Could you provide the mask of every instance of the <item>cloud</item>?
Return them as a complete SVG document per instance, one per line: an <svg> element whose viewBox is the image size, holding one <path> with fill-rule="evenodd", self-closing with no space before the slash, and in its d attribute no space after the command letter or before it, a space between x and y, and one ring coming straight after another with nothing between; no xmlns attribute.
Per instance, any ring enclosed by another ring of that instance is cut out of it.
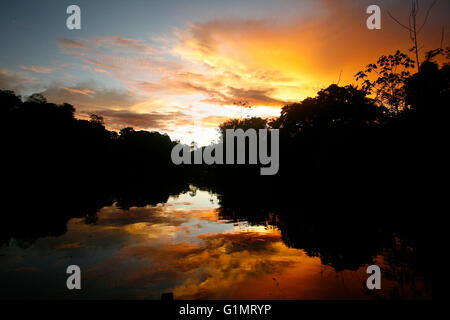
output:
<svg viewBox="0 0 450 320"><path fill-rule="evenodd" d="M93 83L82 83L72 87L56 86L52 86L41 92L47 99L49 101L60 104L65 102L73 104L76 108L78 112L84 112L87 110L97 111L98 110L123 109L131 106L140 100L124 89L108 89L97 87L97 85Z"/></svg>
<svg viewBox="0 0 450 320"><path fill-rule="evenodd" d="M236 105L240 101L244 100L256 107L262 105L279 107L287 103L283 100L271 97L275 90L263 82L269 79L280 81L290 80L276 71L255 71L253 75L261 81L255 85L250 83L237 72L229 70L219 73L200 70L196 60L193 65L187 65L170 59L166 56L159 56L155 54L160 51L137 40L120 37L111 37L95 39L82 39L83 43L72 41L66 41L67 45L74 48L83 49L74 52L70 51L66 53L80 56L81 61L93 66L93 70L106 74L117 80L122 81L128 90L135 93L158 97L196 95L203 95L199 102L223 106L228 105ZM111 48L125 48L134 50L143 55L136 55L129 51L127 56L116 54L114 50L105 52L100 49L104 47ZM138 81L140 77L144 81Z"/></svg>
<svg viewBox="0 0 450 320"><path fill-rule="evenodd" d="M218 128L219 124L220 124L230 119L230 117L222 116L208 116L201 119L202 126L207 127L209 127Z"/></svg>
<svg viewBox="0 0 450 320"><path fill-rule="evenodd" d="M80 42L74 40L63 38L59 38L61 39L57 39L57 44L61 47L77 49L82 49L87 50L91 49L86 45Z"/></svg>
<svg viewBox="0 0 450 320"><path fill-rule="evenodd" d="M116 50L125 49L130 49L143 54L153 54L159 52L156 48L150 45L144 43L143 41L139 40L117 36L113 37L100 38L91 40L87 40L88 42L92 42L98 47L103 47L112 48Z"/></svg>
<svg viewBox="0 0 450 320"><path fill-rule="evenodd" d="M256 89L252 89L248 90L240 88L229 87L226 91L226 94L213 94L211 98L202 100L202 101L214 104L225 105L230 105L239 104L242 102L244 102L250 106L258 106L262 105L279 107L284 105L288 102L273 98L269 95L277 90L273 88Z"/></svg>
<svg viewBox="0 0 450 320"><path fill-rule="evenodd" d="M17 92L15 93L20 93L24 91L29 91L40 86L37 79L28 75L24 75L6 70L0 68L0 89L5 90L11 90Z"/></svg>
<svg viewBox="0 0 450 320"><path fill-rule="evenodd" d="M102 61L94 60L96 59L86 58L82 58L83 61L100 68L103 70L107 71L109 68L110 72L112 70L120 70L120 64L117 63L113 63L111 59L102 59Z"/></svg>
<svg viewBox="0 0 450 320"><path fill-rule="evenodd" d="M60 86L60 87L58 88L63 89L71 93L78 94L80 94L90 96L95 95L95 91L94 91L90 89L84 88L85 89L68 88Z"/></svg>
<svg viewBox="0 0 450 320"><path fill-rule="evenodd" d="M43 73L47 74L50 73L54 71L54 68L43 67L39 66L31 66L29 67L23 66L20 67L25 70L29 70L38 73Z"/></svg>
<svg viewBox="0 0 450 320"><path fill-rule="evenodd" d="M96 113L104 117L106 123L113 129L121 129L125 127L131 127L138 129L165 131L171 131L171 128L180 125L184 125L193 122L183 118L187 117L187 115L180 112L173 112L161 113L157 112L149 113L137 113L124 110L120 111L108 110L103 110Z"/></svg>
<svg viewBox="0 0 450 320"><path fill-rule="evenodd" d="M94 70L101 73L108 73L108 71L100 68L95 68Z"/></svg>
<svg viewBox="0 0 450 320"><path fill-rule="evenodd" d="M192 124L191 116L186 114L179 110L171 111L165 107L159 107L151 102L142 97L139 97L126 90L100 88L95 83L85 83L73 87L53 86L40 93L53 103L61 104L67 102L72 104L76 109L76 115L81 118L88 118L90 114L94 113L103 117L108 128L114 130L119 130L125 127L132 127L136 129L170 132L174 127ZM145 104L148 111L144 111L138 106ZM137 108L137 112L132 110Z"/></svg>
<svg viewBox="0 0 450 320"><path fill-rule="evenodd" d="M136 88L150 94L153 93L164 92L179 95L196 95L201 94L205 97L199 100L200 102L222 106L231 105L238 105L245 100L251 106L257 107L261 105L275 107L281 107L287 103L287 101L269 97L277 90L271 87L262 86L252 89L238 88L226 85L227 79L201 76L193 73L187 74L176 74L169 78L156 82L140 82L134 85Z"/></svg>
<svg viewBox="0 0 450 320"><path fill-rule="evenodd" d="M117 36L112 37L96 38L83 38L78 40L66 39L58 39L56 43L62 48L64 53L80 57L85 62L100 68L101 72L110 72L111 76L123 79L133 78L129 74L135 74L138 76L145 72L163 72L168 69L173 70L180 69L180 66L174 62L157 56L158 49L140 40Z"/></svg>

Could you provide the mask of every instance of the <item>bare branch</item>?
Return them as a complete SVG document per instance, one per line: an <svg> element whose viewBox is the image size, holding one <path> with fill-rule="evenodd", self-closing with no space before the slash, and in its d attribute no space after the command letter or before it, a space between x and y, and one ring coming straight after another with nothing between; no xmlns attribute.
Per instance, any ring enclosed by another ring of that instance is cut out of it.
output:
<svg viewBox="0 0 450 320"><path fill-rule="evenodd" d="M413 10L415 14L415 16L417 16L419 11L419 0L413 0Z"/></svg>
<svg viewBox="0 0 450 320"><path fill-rule="evenodd" d="M418 33L420 32L425 25L428 19L429 15L429 14L431 10L437 2L437 0L434 0L430 6L429 7L426 13L426 15L423 23L419 29L418 28Z"/></svg>
<svg viewBox="0 0 450 320"><path fill-rule="evenodd" d="M336 85L339 85L341 79L342 71L341 69L338 80Z"/></svg>
<svg viewBox="0 0 450 320"><path fill-rule="evenodd" d="M394 17L393 17L391 13L387 10L388 15L398 24L404 28L410 31L411 32L412 30L406 26L404 25L400 22Z"/></svg>
<svg viewBox="0 0 450 320"><path fill-rule="evenodd" d="M415 42L414 41L414 36L412 24L413 22L413 10L411 10L409 14L408 20L409 28L409 34L411 41Z"/></svg>

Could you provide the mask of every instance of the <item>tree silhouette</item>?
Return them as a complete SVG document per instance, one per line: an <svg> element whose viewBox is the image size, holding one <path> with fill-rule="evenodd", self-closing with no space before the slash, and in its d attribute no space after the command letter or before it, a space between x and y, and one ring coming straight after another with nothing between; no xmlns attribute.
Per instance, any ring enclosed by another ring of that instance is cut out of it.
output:
<svg viewBox="0 0 450 320"><path fill-rule="evenodd" d="M404 89L406 98L406 102L413 109L419 112L421 116L430 116L444 118L448 108L450 80L450 64L447 62L440 68L438 64L433 61L437 56L446 55L449 60L448 55L450 51L450 47L445 50L439 48L428 52L426 60L422 64L420 72L413 75L406 79ZM425 118L420 120L424 122Z"/></svg>
<svg viewBox="0 0 450 320"><path fill-rule="evenodd" d="M414 68L414 62L405 54L398 50L392 55L384 55L379 58L376 63L369 64L363 71L358 72L355 76L356 80L363 80L362 89L367 95L375 94L376 99L382 103L390 107L395 113L406 108L404 85L411 74L409 69ZM375 74L376 79L370 80L369 75Z"/></svg>
<svg viewBox="0 0 450 320"><path fill-rule="evenodd" d="M226 135L225 134L225 130L230 129L236 130L237 129L243 129L244 131L250 129L255 129L255 130L268 128L267 127L267 119L265 119L258 117L251 117L253 118L239 119L231 119L226 121L219 125L219 130L222 136Z"/></svg>
<svg viewBox="0 0 450 320"><path fill-rule="evenodd" d="M280 117L274 121L270 123L271 126L286 130L293 135L309 129L322 129L344 127L363 127L381 123L386 117L387 109L381 106L377 106L374 101L366 96L366 92L351 86L340 87L334 84L327 88L319 91L317 97L313 98L307 98L301 102L288 105L282 108Z"/></svg>
<svg viewBox="0 0 450 320"><path fill-rule="evenodd" d="M103 117L95 114L91 114L90 117L90 122L99 124L103 125L104 124L104 120Z"/></svg>

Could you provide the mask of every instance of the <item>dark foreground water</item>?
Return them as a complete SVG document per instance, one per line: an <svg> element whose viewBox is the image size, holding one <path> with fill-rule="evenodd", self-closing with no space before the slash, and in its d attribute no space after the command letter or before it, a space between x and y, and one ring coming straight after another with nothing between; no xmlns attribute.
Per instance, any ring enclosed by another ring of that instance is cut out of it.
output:
<svg viewBox="0 0 450 320"><path fill-rule="evenodd" d="M218 199L216 195L192 187L191 191L181 194L155 206L132 207L128 210L119 209L116 204L101 208L94 223L86 223L86 218L73 218L68 221L66 234L56 237L41 237L26 246L14 237L0 248L0 294L1 298L64 299L77 298L100 299L160 299L162 293L172 292L176 299L367 299L382 298L424 299L431 298L431 285L421 275L417 275L407 263L398 263L396 248L382 248L370 258L383 269L382 290L369 291L366 287L368 263L349 269L336 267L326 261L321 253L313 254L302 249L287 245L273 215L269 221L258 223L220 218ZM66 287L66 267L73 264L80 266L82 273L82 290L69 291ZM414 248L402 248L407 251Z"/></svg>

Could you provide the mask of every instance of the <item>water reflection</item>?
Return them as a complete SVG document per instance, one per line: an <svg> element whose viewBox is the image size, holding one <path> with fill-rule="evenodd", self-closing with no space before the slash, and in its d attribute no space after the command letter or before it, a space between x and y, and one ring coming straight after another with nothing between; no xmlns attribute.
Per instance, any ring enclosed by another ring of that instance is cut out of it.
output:
<svg viewBox="0 0 450 320"><path fill-rule="evenodd" d="M67 222L67 232L60 237L41 237L28 247L19 246L15 239L0 249L0 262L1 296L21 298L118 298L159 299L164 292L173 292L175 299L355 299L400 297L405 298L431 298L431 285L409 270L408 266L402 269L394 258L398 250L365 248L364 263L351 261L350 266L338 263L349 257L348 250L363 250L364 239L353 239L354 247L345 247L343 242L336 239L335 247L328 245L326 252L317 240L326 232L329 238L333 228L318 230L306 222L293 224L274 213L264 214L258 223L228 214L222 200L215 195L191 186L190 191L169 197L166 203L141 206L122 205L116 202L100 209L94 219L72 218ZM380 265L384 272L382 290L371 292L365 289L366 266L374 262ZM65 286L65 268L73 263L82 268L82 291L68 291ZM366 229L360 234L370 238ZM401 279L406 273L408 279ZM341 238L345 238L340 229Z"/></svg>

